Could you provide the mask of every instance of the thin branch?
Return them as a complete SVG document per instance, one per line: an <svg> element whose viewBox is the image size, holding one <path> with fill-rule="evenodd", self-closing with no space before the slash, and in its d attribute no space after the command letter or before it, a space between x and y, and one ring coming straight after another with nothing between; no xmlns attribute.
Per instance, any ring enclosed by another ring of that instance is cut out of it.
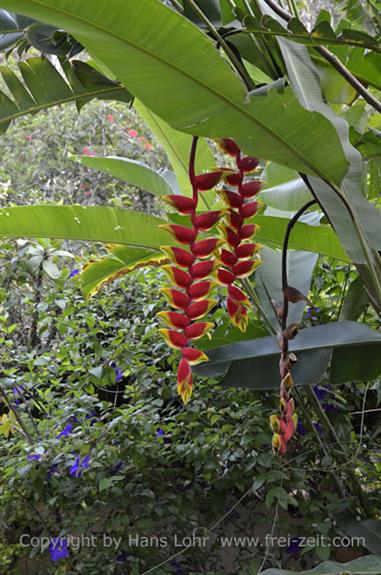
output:
<svg viewBox="0 0 381 575"><path fill-rule="evenodd" d="M381 112L381 103L367 91L365 87L350 71L335 55L326 48L322 46L317 46L313 48L338 71L340 75L344 77L349 84L363 97L365 101L373 107L376 111ZM287 22L292 19L292 15L285 10L274 0L264 0L265 2L270 8Z"/></svg>
<svg viewBox="0 0 381 575"><path fill-rule="evenodd" d="M181 13L183 13L183 8L179 1L177 0L169 0L176 10L177 10Z"/></svg>

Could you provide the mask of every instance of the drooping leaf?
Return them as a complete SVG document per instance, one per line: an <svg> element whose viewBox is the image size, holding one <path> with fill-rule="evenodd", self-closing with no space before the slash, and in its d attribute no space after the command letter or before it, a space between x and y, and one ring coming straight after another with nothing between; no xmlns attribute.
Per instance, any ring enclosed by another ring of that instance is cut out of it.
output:
<svg viewBox="0 0 381 575"><path fill-rule="evenodd" d="M74 205L66 206L44 205L33 205L0 209L0 237L21 237L63 239L100 242L108 244L113 243L159 250L161 245L169 245L173 243L171 236L159 227L164 221L151 215L119 208Z"/></svg>
<svg viewBox="0 0 381 575"><path fill-rule="evenodd" d="M123 246L109 246L108 250L109 254L101 258L94 260L90 260L83 269L80 276L81 286L86 297L92 297L104 286L134 270L141 267L161 265L169 260L162 254L154 251L141 248L135 248Z"/></svg>
<svg viewBox="0 0 381 575"><path fill-rule="evenodd" d="M66 62L65 67L65 77L45 58L31 58L19 63L18 67L21 77L8 67L0 66L0 72L12 98L0 90L0 132L4 132L12 121L17 118L29 114L33 114L43 109L54 106L76 101L79 107L93 98L119 100L125 102L131 101L132 96L118 83L111 81L84 62L80 61Z"/></svg>
<svg viewBox="0 0 381 575"><path fill-rule="evenodd" d="M126 158L109 156L105 157L87 156L82 156L78 158L80 162L88 167L107 172L113 176L151 193L158 196L170 194L174 192L162 175L143 163L138 161Z"/></svg>
<svg viewBox="0 0 381 575"><path fill-rule="evenodd" d="M366 294L361 278L358 276L350 285L346 294L343 305L340 312L339 319L342 320L349 320L356 321L367 308L369 305L369 300Z"/></svg>
<svg viewBox="0 0 381 575"><path fill-rule="evenodd" d="M354 351L362 350L367 362L365 365L361 360L363 378L365 380L376 372L381 373L381 334L362 324L346 321L340 321L301 330L295 339L289 342L290 351L294 352L299 360L292 369L293 379L297 385L315 384L320 382L327 368L331 357L333 365L340 356L340 361L353 365L353 371L356 376L357 366L348 361ZM222 384L226 386L243 387L258 389L271 389L279 387L279 356L280 352L275 336L271 336L224 346L213 350L209 354L210 361L197 367L196 371L201 374L213 377L225 375ZM344 377L332 379L335 383L356 379L352 377L353 373L348 368ZM371 358L367 352L368 348L372 350ZM360 358L358 354L355 359L359 362Z"/></svg>
<svg viewBox="0 0 381 575"><path fill-rule="evenodd" d="M291 211L296 211L312 199L312 196L306 185L301 178L297 178L269 188L265 188L260 194L260 198L269 206L280 210Z"/></svg>
<svg viewBox="0 0 381 575"><path fill-rule="evenodd" d="M60 26L69 32L97 58L101 60L131 92L156 114L163 118L175 128L188 133L210 137L233 137L247 153L283 164L304 172L325 178L338 184L346 172L348 166L336 131L329 120L319 113L307 111L298 103L291 89L285 88L281 92L271 91L266 95L248 97L245 87L205 34L183 17L156 0L145 0L144 11L136 0L111 0L99 2L97 11L91 3L75 2L67 0L3 0L3 5L52 25Z"/></svg>
<svg viewBox="0 0 381 575"><path fill-rule="evenodd" d="M343 517L337 516L337 524L350 536L354 538L361 538L364 542L363 546L373 553L381 556L381 520L376 520L370 519L363 521L357 521L355 517Z"/></svg>

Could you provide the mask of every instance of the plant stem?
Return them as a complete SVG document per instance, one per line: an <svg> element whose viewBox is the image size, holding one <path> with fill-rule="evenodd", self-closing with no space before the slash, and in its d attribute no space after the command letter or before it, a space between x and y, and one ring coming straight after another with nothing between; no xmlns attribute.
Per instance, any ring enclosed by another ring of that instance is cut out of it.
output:
<svg viewBox="0 0 381 575"><path fill-rule="evenodd" d="M177 0L170 0L171 4L181 13L183 13L183 8L179 1Z"/></svg>
<svg viewBox="0 0 381 575"><path fill-rule="evenodd" d="M322 46L317 46L313 48L338 71L340 75L344 77L349 84L363 97L365 101L373 107L376 111L381 112L381 103L367 91L365 87L335 55L326 48ZM273 0L264 0L267 5L276 13L286 21L291 20L292 16L278 4Z"/></svg>
<svg viewBox="0 0 381 575"><path fill-rule="evenodd" d="M243 64L225 40L219 33L213 24L199 7L194 0L187 0L189 5L191 6L193 10L205 24L215 39L225 52L236 69L242 79L245 83L248 90L251 91L255 89L255 85Z"/></svg>

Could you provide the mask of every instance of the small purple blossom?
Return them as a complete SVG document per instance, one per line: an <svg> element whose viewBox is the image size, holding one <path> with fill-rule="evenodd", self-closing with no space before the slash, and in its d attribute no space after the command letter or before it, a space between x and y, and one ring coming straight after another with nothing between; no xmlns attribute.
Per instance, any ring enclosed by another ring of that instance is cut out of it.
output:
<svg viewBox="0 0 381 575"><path fill-rule="evenodd" d="M160 428L156 431L155 436L158 437L163 437L165 434L164 430L161 428Z"/></svg>
<svg viewBox="0 0 381 575"><path fill-rule="evenodd" d="M49 479L58 471L59 465L56 463L50 466L47 473L47 479Z"/></svg>
<svg viewBox="0 0 381 575"><path fill-rule="evenodd" d="M176 559L174 559L170 562L171 566L175 569L175 574L178 575L183 575L184 571L182 566L180 562Z"/></svg>
<svg viewBox="0 0 381 575"><path fill-rule="evenodd" d="M64 436L69 436L73 428L73 423L69 422L57 436L57 438L60 438Z"/></svg>
<svg viewBox="0 0 381 575"><path fill-rule="evenodd" d="M53 538L49 546L49 550L52 561L58 561L65 558L69 556L68 544L67 539L58 537Z"/></svg>
<svg viewBox="0 0 381 575"><path fill-rule="evenodd" d="M73 278L74 277L80 273L80 270L78 269L74 269L70 272L69 277L69 278Z"/></svg>
<svg viewBox="0 0 381 575"><path fill-rule="evenodd" d="M315 394L318 400L321 401L325 398L328 394L329 393L327 388L319 386L320 385L315 385L313 388Z"/></svg>
<svg viewBox="0 0 381 575"><path fill-rule="evenodd" d="M128 557L128 553L124 551L123 550L116 558L116 563L123 563L127 561Z"/></svg>
<svg viewBox="0 0 381 575"><path fill-rule="evenodd" d="M31 454L27 455L27 460L30 461L37 461L41 459L41 455L39 454Z"/></svg>
<svg viewBox="0 0 381 575"><path fill-rule="evenodd" d="M90 454L88 454L81 460L80 455L76 456L74 464L70 467L69 472L71 476L77 477L81 477L83 473L84 470L89 468L90 460Z"/></svg>
<svg viewBox="0 0 381 575"><path fill-rule="evenodd" d="M295 537L291 539L290 544L286 549L286 553L291 554L297 554L300 552L301 548L301 538L299 537Z"/></svg>
<svg viewBox="0 0 381 575"><path fill-rule="evenodd" d="M323 435L323 429L322 425L318 422L313 422L314 427L319 434L319 435Z"/></svg>
<svg viewBox="0 0 381 575"><path fill-rule="evenodd" d="M298 420L297 427L297 433L302 436L306 435L307 434L307 430L301 420Z"/></svg>

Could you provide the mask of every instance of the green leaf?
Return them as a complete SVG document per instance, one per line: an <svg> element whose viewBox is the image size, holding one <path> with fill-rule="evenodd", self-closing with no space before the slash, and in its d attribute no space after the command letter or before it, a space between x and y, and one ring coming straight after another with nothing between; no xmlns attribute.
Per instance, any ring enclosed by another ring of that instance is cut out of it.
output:
<svg viewBox="0 0 381 575"><path fill-rule="evenodd" d="M63 239L82 241L92 241L106 243L114 243L159 250L161 245L169 245L173 243L171 236L157 226L166 222L157 218L141 212L136 212L119 208L73 205L67 206L41 205L0 208L0 237L21 237Z"/></svg>
<svg viewBox="0 0 381 575"><path fill-rule="evenodd" d="M244 86L208 37L186 19L157 0L145 0L144 11L136 0L115 0L87 3L64 0L3 0L3 6L63 28L74 36L96 58L100 59L133 94L155 113L179 130L196 135L216 138L230 136L236 139L245 152L286 165L308 174L313 174L337 183L341 181L348 167L337 133L329 120L319 113L307 111L299 104L289 87L280 92L270 91L267 95L249 96Z"/></svg>
<svg viewBox="0 0 381 575"><path fill-rule="evenodd" d="M85 266L80 276L82 288L86 297L92 297L102 288L111 282L140 267L162 265L167 259L163 254L142 248L135 248L123 246L109 246L109 255L99 259L88 262Z"/></svg>
<svg viewBox="0 0 381 575"><path fill-rule="evenodd" d="M381 557L368 555L346 563L338 563L330 561L325 562L311 570L300 572L273 568L263 571L261 575L378 575L381 571Z"/></svg>
<svg viewBox="0 0 381 575"><path fill-rule="evenodd" d="M339 317L340 320L349 320L356 321L367 308L369 305L369 300L360 277L358 276L350 285L346 294L342 308Z"/></svg>
<svg viewBox="0 0 381 575"><path fill-rule="evenodd" d="M84 62L79 61L67 62L64 66L66 76L61 75L52 64L45 58L30 58L23 62L19 62L18 67L22 79L8 67L0 65L0 72L12 98L0 90L0 132L4 132L13 120L24 115L36 113L42 109L70 102L76 102L80 106L94 98L119 100L128 103L132 97L120 84L111 81Z"/></svg>
<svg viewBox="0 0 381 575"><path fill-rule="evenodd" d="M163 148L175 173L180 193L187 195L192 195L192 191L189 179L189 173L188 168L190 152L192 144L192 136L174 129L144 106L141 102L134 100L134 107L147 125ZM209 147L203 138L198 142L195 168L197 173L210 170L215 167L215 159ZM208 192L207 194L202 193L201 200L205 197L209 198L212 195Z"/></svg>
<svg viewBox="0 0 381 575"><path fill-rule="evenodd" d="M296 211L312 199L311 193L310 192L301 178L296 178L276 186L264 189L260 194L260 197L267 205L280 210L291 211Z"/></svg>
<svg viewBox="0 0 381 575"><path fill-rule="evenodd" d="M363 372L373 370L381 373L381 334L370 329L366 326L355 322L341 321L304 329L289 344L290 350L296 354L299 360L293 368L292 373L296 385L315 384L320 382L328 366L329 361L332 355L332 364L339 360L347 362L354 350L361 350L367 358L368 365L364 366L361 360ZM279 356L280 352L275 336L235 343L211 350L208 354L210 361L197 367L196 371L201 374L214 377L226 374L221 385L237 387L244 387L258 389L271 389L279 387ZM347 368L346 379L341 378L340 382L352 380L352 375ZM372 348L373 356L368 359L367 348ZM339 383L334 378L332 382Z"/></svg>
<svg viewBox="0 0 381 575"><path fill-rule="evenodd" d="M82 156L78 158L85 166L106 172L113 176L129 183L141 189L156 195L166 195L175 193L162 175L141 162L127 158L110 156L106 157L86 156Z"/></svg>
<svg viewBox="0 0 381 575"><path fill-rule="evenodd" d="M363 521L356 521L355 517L342 519L338 516L337 521L338 524L350 537L363 538L365 547L370 551L381 556L381 520L376 520L370 519Z"/></svg>

